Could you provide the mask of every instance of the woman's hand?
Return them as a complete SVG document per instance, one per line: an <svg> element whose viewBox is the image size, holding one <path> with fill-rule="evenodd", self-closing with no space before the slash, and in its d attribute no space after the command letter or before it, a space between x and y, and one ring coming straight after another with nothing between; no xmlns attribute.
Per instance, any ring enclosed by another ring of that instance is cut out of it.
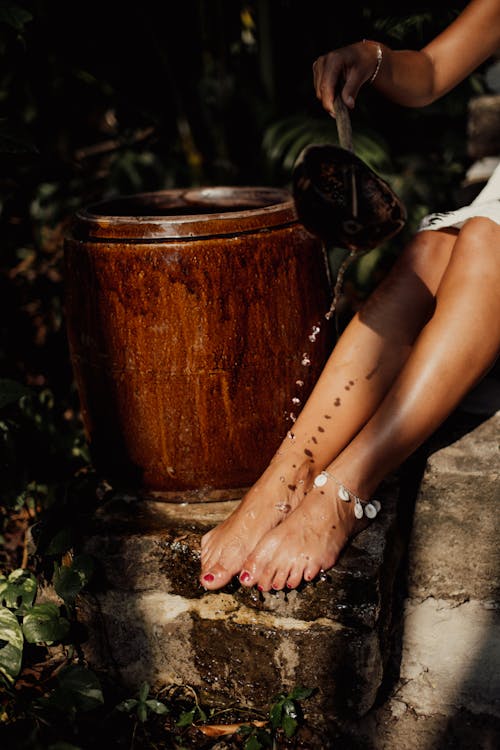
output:
<svg viewBox="0 0 500 750"><path fill-rule="evenodd" d="M380 63L378 50L382 47L374 42L366 41L349 45L330 52L318 58L313 65L314 84L316 95L327 112L334 116L334 102L336 95L341 94L343 102L351 109L355 107L355 100L362 85L371 80L378 69Z"/></svg>

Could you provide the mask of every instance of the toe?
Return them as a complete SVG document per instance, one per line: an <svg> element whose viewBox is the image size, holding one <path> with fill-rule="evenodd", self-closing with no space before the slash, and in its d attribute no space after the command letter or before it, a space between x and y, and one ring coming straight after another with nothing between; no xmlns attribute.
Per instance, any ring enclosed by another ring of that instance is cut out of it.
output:
<svg viewBox="0 0 500 750"><path fill-rule="evenodd" d="M239 575L239 580L242 585L246 587L251 587L256 584L256 580L249 567L250 566L245 565Z"/></svg>
<svg viewBox="0 0 500 750"><path fill-rule="evenodd" d="M274 576L272 583L272 590L282 590L285 586L289 577L290 571L288 565L285 569L277 570Z"/></svg>
<svg viewBox="0 0 500 750"><path fill-rule="evenodd" d="M292 589L297 587L301 582L303 577L304 571L303 565L299 565L295 564L291 569L288 576L286 583L287 588Z"/></svg>
<svg viewBox="0 0 500 750"><path fill-rule="evenodd" d="M303 572L303 577L306 582L312 581L321 571L321 566L317 563L313 561L308 563Z"/></svg>
<svg viewBox="0 0 500 750"><path fill-rule="evenodd" d="M203 570L200 576L200 582L203 587L209 590L213 590L218 589L226 585L232 579L232 573L220 564L216 564L208 569Z"/></svg>

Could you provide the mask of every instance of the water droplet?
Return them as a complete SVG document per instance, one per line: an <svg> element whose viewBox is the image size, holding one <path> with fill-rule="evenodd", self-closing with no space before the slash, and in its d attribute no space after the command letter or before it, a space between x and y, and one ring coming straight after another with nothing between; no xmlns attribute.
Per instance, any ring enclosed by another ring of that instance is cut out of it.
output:
<svg viewBox="0 0 500 750"><path fill-rule="evenodd" d="M300 399L296 397L292 398L292 403L296 404L297 405L301 403Z"/></svg>
<svg viewBox="0 0 500 750"><path fill-rule="evenodd" d="M296 436L295 435L293 432L289 431L287 432L287 436L290 440L294 441Z"/></svg>
<svg viewBox="0 0 500 750"><path fill-rule="evenodd" d="M284 513L289 513L291 509L291 505L287 503L279 503L275 505L275 508Z"/></svg>
<svg viewBox="0 0 500 750"><path fill-rule="evenodd" d="M289 417L292 422L295 422L297 418L295 414L292 412L291 411Z"/></svg>
<svg viewBox="0 0 500 750"><path fill-rule="evenodd" d="M296 380L295 382L298 387L303 387L304 385L304 381L302 380Z"/></svg>
<svg viewBox="0 0 500 750"><path fill-rule="evenodd" d="M280 476L280 482L284 483L285 482L285 478L284 476Z"/></svg>
<svg viewBox="0 0 500 750"><path fill-rule="evenodd" d="M301 363L304 366L310 366L311 362L311 361L307 353L303 353Z"/></svg>

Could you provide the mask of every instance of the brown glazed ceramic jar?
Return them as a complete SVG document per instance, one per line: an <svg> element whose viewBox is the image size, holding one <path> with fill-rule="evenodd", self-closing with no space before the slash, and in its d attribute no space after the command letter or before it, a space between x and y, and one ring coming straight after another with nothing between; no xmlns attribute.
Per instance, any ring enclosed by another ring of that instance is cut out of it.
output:
<svg viewBox="0 0 500 750"><path fill-rule="evenodd" d="M150 491L248 487L259 477L292 425L289 412L299 412L292 398L306 399L332 347L332 324L323 318L330 305L331 291L325 252L320 241L307 232L297 219L291 194L281 189L227 186L144 193L97 203L77 213L65 247L66 317L72 363L81 404L82 415L94 465L103 477ZM313 326L319 323L321 330L313 344L309 339ZM303 365L303 354L312 363Z"/></svg>

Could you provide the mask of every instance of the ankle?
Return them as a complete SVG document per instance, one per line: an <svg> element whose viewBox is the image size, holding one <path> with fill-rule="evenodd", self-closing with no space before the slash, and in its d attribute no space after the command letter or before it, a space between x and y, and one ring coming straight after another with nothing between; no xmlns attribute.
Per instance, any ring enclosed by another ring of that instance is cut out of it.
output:
<svg viewBox="0 0 500 750"><path fill-rule="evenodd" d="M324 487L330 483L334 485L336 497L345 504L352 504L354 516L359 520L365 517L371 520L377 516L381 509L381 503L376 499L371 497L371 493L364 495L359 494L359 484L352 483L348 484L338 473L334 475L330 467L316 474L313 483L314 488L319 489Z"/></svg>
<svg viewBox="0 0 500 750"><path fill-rule="evenodd" d="M275 483L277 478L280 483L285 485L290 489L300 488L301 484L304 488L309 488L312 484L315 476L319 473L320 467L316 467L315 462L309 457L294 450L289 450L285 452L278 451L271 461L263 476L264 477Z"/></svg>

